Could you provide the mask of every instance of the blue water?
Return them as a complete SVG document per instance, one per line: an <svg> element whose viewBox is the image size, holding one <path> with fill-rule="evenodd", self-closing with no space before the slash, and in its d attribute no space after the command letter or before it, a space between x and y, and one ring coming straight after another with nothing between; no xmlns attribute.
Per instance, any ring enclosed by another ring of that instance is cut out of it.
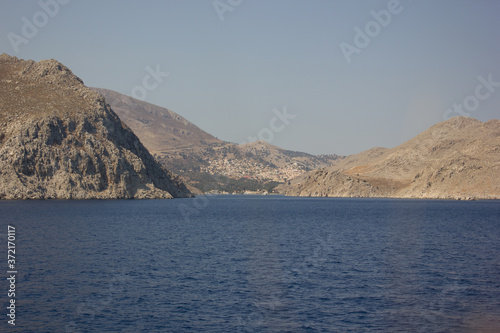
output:
<svg viewBox="0 0 500 333"><path fill-rule="evenodd" d="M0 201L1 251L7 253L7 224L16 226L17 279L16 284L16 327L7 324L7 261L2 261L2 332L500 332L500 201L478 201L474 202L378 199L290 198L278 196L210 196L193 199L129 201Z"/></svg>

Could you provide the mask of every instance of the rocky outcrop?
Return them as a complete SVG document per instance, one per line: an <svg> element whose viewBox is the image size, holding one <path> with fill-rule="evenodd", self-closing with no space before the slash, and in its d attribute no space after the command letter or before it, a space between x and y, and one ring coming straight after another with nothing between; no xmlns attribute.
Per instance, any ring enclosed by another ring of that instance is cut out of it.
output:
<svg viewBox="0 0 500 333"><path fill-rule="evenodd" d="M385 197L418 198L469 199L500 199L500 120L493 120L483 123L475 119L464 117L456 117L447 121L437 124L414 138L392 149L376 148L340 160L331 167L311 172L293 180L288 184L280 186L277 190L291 196L344 197Z"/></svg>
<svg viewBox="0 0 500 333"><path fill-rule="evenodd" d="M0 89L2 97L0 101L0 199L74 199L155 198L190 197L191 193L180 180L155 160L132 131L119 119L101 95L84 86L82 81L65 66L54 60L35 62L22 60L3 54L0 58Z"/></svg>

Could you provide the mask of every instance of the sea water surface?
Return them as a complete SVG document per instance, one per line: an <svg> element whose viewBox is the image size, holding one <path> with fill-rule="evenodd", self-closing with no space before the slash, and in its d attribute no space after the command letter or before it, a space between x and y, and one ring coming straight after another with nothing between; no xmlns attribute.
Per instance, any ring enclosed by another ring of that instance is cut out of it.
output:
<svg viewBox="0 0 500 333"><path fill-rule="evenodd" d="M3 260L1 332L500 332L500 201L475 201L471 202L430 200L303 198L275 196L206 196L195 199L90 201L0 201L0 210ZM16 326L7 324L7 225L16 227Z"/></svg>

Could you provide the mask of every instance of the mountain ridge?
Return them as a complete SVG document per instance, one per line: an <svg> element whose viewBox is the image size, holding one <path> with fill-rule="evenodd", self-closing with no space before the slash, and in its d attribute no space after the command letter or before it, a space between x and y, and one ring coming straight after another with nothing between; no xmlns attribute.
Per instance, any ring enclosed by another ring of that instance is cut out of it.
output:
<svg viewBox="0 0 500 333"><path fill-rule="evenodd" d="M258 141L241 145L220 140L191 123L171 110L142 101L136 99L108 89L92 88L102 94L118 115L137 135L145 145L163 165L177 173L189 184L200 189L200 193L213 191L232 192L243 192L247 190L271 190L273 186L292 178L309 170L329 165L333 161L342 157L335 155L325 155L319 156L286 150L263 141ZM181 119L183 124L175 123L171 119ZM170 120L160 115L169 114Z"/></svg>
<svg viewBox="0 0 500 333"><path fill-rule="evenodd" d="M113 106L113 110L119 115L121 120L125 122L135 133L141 133L141 140L152 154L157 154L164 150L164 145L167 144L174 149L189 148L202 142L213 143L220 143L224 142L211 135L178 114L168 109L143 101L134 98L109 89L98 88L92 87L91 89L96 91L105 97L107 103ZM148 132L152 134L148 136Z"/></svg>
<svg viewBox="0 0 500 333"><path fill-rule="evenodd" d="M191 193L177 177L157 163L133 132L119 118L99 94L83 85L83 81L72 73L70 69L53 59L39 61L23 60L2 53L0 57L0 89L2 93L0 104L0 199L64 199L157 198L190 197Z"/></svg>
<svg viewBox="0 0 500 333"><path fill-rule="evenodd" d="M500 199L500 120L492 120L483 123L476 119L464 117L454 117L449 120L436 124L413 138L393 148L375 148L350 156L338 161L331 167L314 171L295 179L288 185L281 185L276 189L281 193L292 196L364 197L436 198L447 199Z"/></svg>

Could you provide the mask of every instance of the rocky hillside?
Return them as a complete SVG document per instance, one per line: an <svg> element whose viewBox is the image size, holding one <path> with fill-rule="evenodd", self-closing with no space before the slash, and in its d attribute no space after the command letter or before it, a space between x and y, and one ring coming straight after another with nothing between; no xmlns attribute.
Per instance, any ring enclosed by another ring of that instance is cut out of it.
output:
<svg viewBox="0 0 500 333"><path fill-rule="evenodd" d="M483 123L475 119L464 117L456 117L435 125L414 138L392 149L376 148L340 160L331 167L309 173L295 179L288 184L279 187L280 192L293 196L363 197L439 198L458 199L500 199L500 120L493 120Z"/></svg>
<svg viewBox="0 0 500 333"><path fill-rule="evenodd" d="M235 192L249 190L270 190L273 186L311 170L327 166L340 157L335 155L328 155L318 156L281 149L264 141L255 142L242 145L222 141L207 133L172 111L107 89L92 88L103 95L116 113L136 134L148 149L169 169L182 176L185 181L205 192L213 190Z"/></svg>
<svg viewBox="0 0 500 333"><path fill-rule="evenodd" d="M95 88L91 88L104 96L106 101L124 122L140 137L141 141L148 149L153 154L162 154L163 151L182 149L187 149L206 146L212 143L222 143L222 142L174 112L170 110L142 101L133 98L108 89Z"/></svg>
<svg viewBox="0 0 500 333"><path fill-rule="evenodd" d="M141 143L137 137L118 117L105 102L102 96L89 88L65 66L54 60L35 62L22 60L3 54L0 59L0 199L60 199L157 198L190 197L190 193L182 182L158 163Z"/></svg>

